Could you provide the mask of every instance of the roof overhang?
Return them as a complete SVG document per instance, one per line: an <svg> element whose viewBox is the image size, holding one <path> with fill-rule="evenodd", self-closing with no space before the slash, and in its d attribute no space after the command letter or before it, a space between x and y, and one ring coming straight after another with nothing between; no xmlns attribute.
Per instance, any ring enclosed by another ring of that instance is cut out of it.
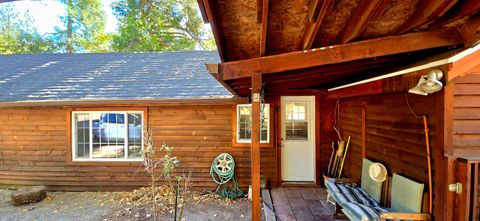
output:
<svg viewBox="0 0 480 221"><path fill-rule="evenodd" d="M108 99L82 100L62 100L54 101L50 100L36 101L22 101L0 102L0 108L9 108L42 107L120 107L143 106L179 106L186 105L190 106L207 105L209 106L214 105L232 105L242 103L249 103L247 98L232 97L234 98L201 98L179 99Z"/></svg>
<svg viewBox="0 0 480 221"><path fill-rule="evenodd" d="M432 62L432 57L475 45L480 40L480 2L476 0L456 1L397 1L390 3L382 0L374 1L324 0L326 1L281 0L273 2L258 0L247 3L241 1L207 0L198 0L205 22L211 25L222 63L217 65L211 65L216 71L211 73L222 85L240 96L248 96L250 92L252 74L262 73L267 93L284 93L288 91L319 91L387 74L408 68L415 64Z"/></svg>

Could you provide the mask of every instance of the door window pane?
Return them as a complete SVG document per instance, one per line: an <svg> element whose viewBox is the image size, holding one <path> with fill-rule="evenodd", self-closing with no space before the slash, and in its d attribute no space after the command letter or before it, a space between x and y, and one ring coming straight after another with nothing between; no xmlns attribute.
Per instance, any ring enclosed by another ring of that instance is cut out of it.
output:
<svg viewBox="0 0 480 221"><path fill-rule="evenodd" d="M286 140L308 140L308 115L307 117L308 103L295 103L287 103L285 107L286 108L285 131Z"/></svg>

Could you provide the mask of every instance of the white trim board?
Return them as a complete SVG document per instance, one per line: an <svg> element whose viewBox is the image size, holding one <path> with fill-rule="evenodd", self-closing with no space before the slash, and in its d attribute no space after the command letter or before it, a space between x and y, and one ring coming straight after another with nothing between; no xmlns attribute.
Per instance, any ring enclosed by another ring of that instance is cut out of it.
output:
<svg viewBox="0 0 480 221"><path fill-rule="evenodd" d="M409 73L425 69L456 62L477 51L480 50L480 44L477 45L471 48L465 50L451 57L444 59L417 66L390 73L383 75L371 78L356 82L336 87L328 89L329 92L349 87L383 79L406 74Z"/></svg>

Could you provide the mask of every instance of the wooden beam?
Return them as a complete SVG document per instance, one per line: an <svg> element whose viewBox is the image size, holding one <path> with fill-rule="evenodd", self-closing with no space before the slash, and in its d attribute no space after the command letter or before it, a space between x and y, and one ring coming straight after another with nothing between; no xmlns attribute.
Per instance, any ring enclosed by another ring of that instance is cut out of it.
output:
<svg viewBox="0 0 480 221"><path fill-rule="evenodd" d="M365 158L366 158L366 132L367 134L366 129L367 131L366 126L366 102L363 102L362 108L361 111L362 122L361 123L362 130L361 137L362 137L361 140L362 145L361 148L362 159Z"/></svg>
<svg viewBox="0 0 480 221"><path fill-rule="evenodd" d="M251 146L251 168L252 190L252 221L260 221L261 216L260 201L260 95L262 84L262 73L254 73L251 78L252 86L252 123Z"/></svg>
<svg viewBox="0 0 480 221"><path fill-rule="evenodd" d="M318 32L318 30L325 17L327 11L332 1L330 0L313 0L309 8L310 24L306 27L302 41L302 46L303 50L310 49L312 46L316 36Z"/></svg>
<svg viewBox="0 0 480 221"><path fill-rule="evenodd" d="M260 23L261 21L260 34L260 56L264 56L265 54L266 49L267 33L268 14L269 0L258 0L258 6L259 4L258 12L259 10L261 14ZM261 8L260 6L261 4Z"/></svg>
<svg viewBox="0 0 480 221"><path fill-rule="evenodd" d="M432 48L457 45L462 43L462 39L459 34L455 29L445 29L428 32L413 33L405 35L388 37L362 41L346 44L314 49L306 51L293 52L238 61L228 62L220 64L219 72L223 75L223 80L230 80L239 78L250 77L252 73L261 72L259 73L268 74L288 71L309 68L324 65L377 57L414 51Z"/></svg>
<svg viewBox="0 0 480 221"><path fill-rule="evenodd" d="M203 22L206 24L207 23L209 23L208 18L206 14L205 8L203 0L197 0L198 6L199 4L199 9L201 13Z"/></svg>
<svg viewBox="0 0 480 221"><path fill-rule="evenodd" d="M200 0L203 1L203 6L206 16L206 17L210 24L214 37L218 52L222 62L226 61L225 60L225 57L222 45L222 40L219 28L218 27L219 23L214 13L213 6L211 0Z"/></svg>
<svg viewBox="0 0 480 221"><path fill-rule="evenodd" d="M476 51L471 54L455 62L450 64L448 72L446 78L447 84L453 81L457 78L463 76L467 74L472 73L472 70L478 69L480 65L480 51Z"/></svg>
<svg viewBox="0 0 480 221"><path fill-rule="evenodd" d="M418 3L418 7L410 17L396 30L395 34L403 34L409 32L418 27L428 22L431 22L445 14L450 8L454 6L457 0L445 0L441 1L435 0L423 0Z"/></svg>
<svg viewBox="0 0 480 221"><path fill-rule="evenodd" d="M359 36L363 33L369 22L375 19L380 13L385 6L386 0L361 0L355 10L352 16L346 26L344 30L343 36L341 42L346 43L351 41Z"/></svg>
<svg viewBox="0 0 480 221"><path fill-rule="evenodd" d="M383 84L382 80L377 80L379 81L373 81L368 83L356 85L354 86L341 89L332 91L328 93L327 99L337 99L355 97L380 94L383 92Z"/></svg>
<svg viewBox="0 0 480 221"><path fill-rule="evenodd" d="M236 97L239 97L238 93L234 90L233 91L232 87L222 80L221 81L222 77L218 70L219 70L219 64L205 64L208 72L224 87L231 93Z"/></svg>

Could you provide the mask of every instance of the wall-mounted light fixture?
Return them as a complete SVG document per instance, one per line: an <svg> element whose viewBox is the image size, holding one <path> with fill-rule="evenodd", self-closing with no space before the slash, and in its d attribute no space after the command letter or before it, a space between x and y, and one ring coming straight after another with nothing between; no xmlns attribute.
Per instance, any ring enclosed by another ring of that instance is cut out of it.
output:
<svg viewBox="0 0 480 221"><path fill-rule="evenodd" d="M443 76L443 72L441 70L437 69L431 69L426 75L422 75L417 85L409 90L408 92L410 93L422 95L427 95L441 90L443 86L442 82L439 80L441 80Z"/></svg>

